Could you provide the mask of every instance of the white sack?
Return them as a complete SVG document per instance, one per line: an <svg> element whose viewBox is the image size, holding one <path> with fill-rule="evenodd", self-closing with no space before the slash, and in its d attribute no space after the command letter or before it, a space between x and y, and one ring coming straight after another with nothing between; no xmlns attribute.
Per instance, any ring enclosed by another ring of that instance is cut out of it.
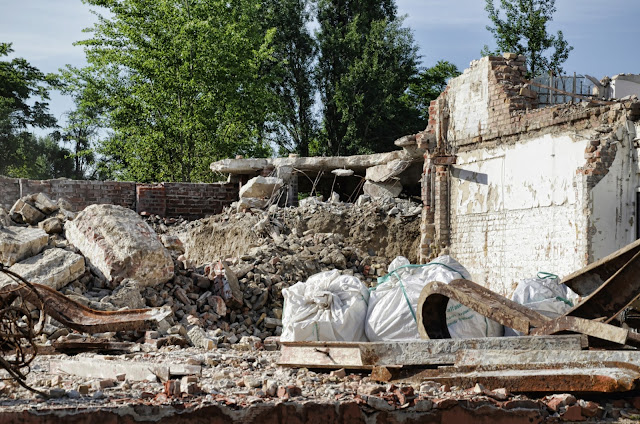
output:
<svg viewBox="0 0 640 424"><path fill-rule="evenodd" d="M339 271L335 270L312 275L306 283L300 282L282 291L284 297L282 341L367 341L364 331L364 324L366 316L369 293L365 285L356 277L345 275L340 275Z"/></svg>
<svg viewBox="0 0 640 424"><path fill-rule="evenodd" d="M557 277L553 278L536 278L524 279L519 282L512 296L512 300L540 313L550 318L556 318L563 315L575 306L579 301L580 297L567 286L563 284L559 284ZM504 333L509 336L522 335L522 333L509 328Z"/></svg>
<svg viewBox="0 0 640 424"><path fill-rule="evenodd" d="M430 282L435 281L446 283L456 279L472 279L467 270L450 256L444 254L426 265L411 265L405 257L397 257L390 265L388 275L379 279L379 283L370 295L365 332L370 341L420 339L416 319L419 296L424 286ZM503 336L503 326L454 301L450 300L447 307L447 324L452 338L494 337Z"/></svg>

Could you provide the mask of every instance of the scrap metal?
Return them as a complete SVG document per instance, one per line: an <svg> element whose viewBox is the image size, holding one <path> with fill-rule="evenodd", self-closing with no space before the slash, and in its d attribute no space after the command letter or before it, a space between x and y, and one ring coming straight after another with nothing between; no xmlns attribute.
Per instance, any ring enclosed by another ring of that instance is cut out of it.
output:
<svg viewBox="0 0 640 424"><path fill-rule="evenodd" d="M39 305L39 309L69 328L86 333L97 333L115 331L133 331L153 328L162 320L171 314L171 310L154 308L150 309L135 309L119 311L100 311L89 308L71 299L51 288L37 283L32 283L28 286L24 284L10 283L3 287L4 292L0 293L0 297L5 303L10 302L17 298L21 298L28 302ZM18 276L5 268L4 272L16 276Z"/></svg>

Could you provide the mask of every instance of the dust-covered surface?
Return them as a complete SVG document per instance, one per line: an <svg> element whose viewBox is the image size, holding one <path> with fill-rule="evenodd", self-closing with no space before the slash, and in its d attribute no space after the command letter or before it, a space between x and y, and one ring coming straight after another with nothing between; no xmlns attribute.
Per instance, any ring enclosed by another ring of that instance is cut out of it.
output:
<svg viewBox="0 0 640 424"><path fill-rule="evenodd" d="M387 258L390 262L397 256L405 256L415 263L420 234L419 221L421 209L419 205L402 199L391 199L384 201L358 202L360 204L319 202L310 199L301 206L294 208L281 208L273 207L268 211L252 213L235 213L229 210L220 215L189 223L185 228L182 236L188 258L199 264L211 262L212 258L241 256L250 252L252 248L273 244L278 241L273 235L275 230L277 235L283 237L285 245L297 244L296 240L310 234L330 233L342 236L344 245L359 249L369 256Z"/></svg>

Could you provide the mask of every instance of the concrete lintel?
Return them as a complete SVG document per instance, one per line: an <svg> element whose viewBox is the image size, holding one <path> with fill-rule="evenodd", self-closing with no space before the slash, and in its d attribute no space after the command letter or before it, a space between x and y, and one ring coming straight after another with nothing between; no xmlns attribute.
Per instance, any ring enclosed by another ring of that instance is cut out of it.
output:
<svg viewBox="0 0 640 424"><path fill-rule="evenodd" d="M164 382L172 376L197 375L201 375L201 366L184 364L177 364L171 365L148 362L119 361L115 360L105 360L94 357L92 358L81 358L77 360L50 360L50 372L61 374L69 374L87 378L112 378L119 374L125 374L127 380L134 381L143 381L154 375Z"/></svg>
<svg viewBox="0 0 640 424"><path fill-rule="evenodd" d="M423 152L418 150L404 150L366 155L323 157L295 157L260 159L226 159L213 163L209 166L213 172L232 174L253 174L265 168L272 167L278 168L285 167L304 172L318 172L323 171L330 172L335 169L350 169L360 173L370 167L382 165L395 160L406 160L412 162L421 162L423 158Z"/></svg>
<svg viewBox="0 0 640 424"><path fill-rule="evenodd" d="M534 350L541 352L549 350L580 351L585 346L583 335L564 335L563 336L529 337L506 337L467 339L443 339L363 343L353 342L282 342L279 365L297 367L311 366L321 368L359 368L370 369L376 366L405 366L453 364L457 362L458 354L466 350L483 351L505 352Z"/></svg>

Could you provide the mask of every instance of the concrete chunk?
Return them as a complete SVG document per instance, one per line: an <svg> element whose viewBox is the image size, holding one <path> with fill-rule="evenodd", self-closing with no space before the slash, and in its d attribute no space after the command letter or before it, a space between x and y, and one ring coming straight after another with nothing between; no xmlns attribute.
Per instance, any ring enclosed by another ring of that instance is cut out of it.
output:
<svg viewBox="0 0 640 424"><path fill-rule="evenodd" d="M24 222L29 224L34 225L46 218L46 215L36 208L27 202L28 198L21 198L15 203L11 209L10 214L13 220L17 222Z"/></svg>
<svg viewBox="0 0 640 424"><path fill-rule="evenodd" d="M55 203L45 194L40 192L33 196L33 202L35 207L42 212L47 215L57 211L60 207Z"/></svg>
<svg viewBox="0 0 640 424"><path fill-rule="evenodd" d="M33 228L28 228L13 226L0 228L0 262L6 266L11 266L17 262L35 255L39 253L48 243L48 236L44 230Z"/></svg>
<svg viewBox="0 0 640 424"><path fill-rule="evenodd" d="M393 198L398 196L401 192L403 187L399 181L395 181L391 183L381 183L370 181L366 181L363 187L364 193L374 198Z"/></svg>
<svg viewBox="0 0 640 424"><path fill-rule="evenodd" d="M411 161L401 160L395 160L386 164L372 167L367 169L366 174L366 179L370 181L377 182L386 182L390 180L390 179L399 175L407 169L411 165Z"/></svg>
<svg viewBox="0 0 640 424"><path fill-rule="evenodd" d="M10 226L11 224L11 220L9 214L5 209L0 207L0 228L4 226Z"/></svg>
<svg viewBox="0 0 640 424"><path fill-rule="evenodd" d="M164 283L172 278L174 274L173 262L167 250L161 243L153 229L132 210L114 205L91 205L78 214L75 220L67 223L65 230L67 240L79 249L89 261L91 265L106 278L110 280L121 280L128 278L135 280L142 286L152 286Z"/></svg>
<svg viewBox="0 0 640 424"><path fill-rule="evenodd" d="M274 177L265 177L259 176L249 180L240 190L240 198L269 198L274 194L282 187L284 183L282 179Z"/></svg>
<svg viewBox="0 0 640 424"><path fill-rule="evenodd" d="M18 274L30 282L42 284L52 288L58 290L73 281L81 277L85 271L85 262L82 256L66 250L57 248L48 249L41 253L13 265L9 269ZM13 281L3 275L0 278L0 285Z"/></svg>

